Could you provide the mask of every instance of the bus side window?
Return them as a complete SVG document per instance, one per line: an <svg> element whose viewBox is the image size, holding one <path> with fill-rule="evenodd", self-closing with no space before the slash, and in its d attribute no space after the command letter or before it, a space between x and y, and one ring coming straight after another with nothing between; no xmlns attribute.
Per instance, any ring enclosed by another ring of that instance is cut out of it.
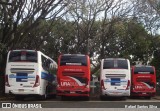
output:
<svg viewBox="0 0 160 111"><path fill-rule="evenodd" d="M48 58L45 63L47 69L48 69L49 71L50 67L51 62Z"/></svg>
<svg viewBox="0 0 160 111"><path fill-rule="evenodd" d="M54 62L48 59L50 61L46 62L49 64L47 64L48 66L48 70L50 74L56 74L56 67Z"/></svg>
<svg viewBox="0 0 160 111"><path fill-rule="evenodd" d="M43 69L48 71L47 59L42 55L42 65Z"/></svg>

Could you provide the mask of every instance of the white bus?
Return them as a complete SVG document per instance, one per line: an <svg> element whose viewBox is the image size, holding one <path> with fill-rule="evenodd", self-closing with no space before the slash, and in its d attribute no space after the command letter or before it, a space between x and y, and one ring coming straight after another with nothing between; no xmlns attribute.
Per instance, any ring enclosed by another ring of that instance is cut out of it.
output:
<svg viewBox="0 0 160 111"><path fill-rule="evenodd" d="M102 59L101 62L100 79L100 99L103 100L105 96L106 97L124 97L130 96L131 78L130 63L128 59L118 58L108 58L106 59Z"/></svg>
<svg viewBox="0 0 160 111"><path fill-rule="evenodd" d="M36 97L40 97L42 99L47 99L45 98L49 95L55 95L56 93L56 84L54 84L56 80L56 73L57 67L57 63L53 60L39 51L31 50L13 50L8 52L6 68L5 79L5 93L7 94L11 94L15 95L15 98L21 100L23 100L25 96L30 95L28 96L32 96L39 95Z"/></svg>

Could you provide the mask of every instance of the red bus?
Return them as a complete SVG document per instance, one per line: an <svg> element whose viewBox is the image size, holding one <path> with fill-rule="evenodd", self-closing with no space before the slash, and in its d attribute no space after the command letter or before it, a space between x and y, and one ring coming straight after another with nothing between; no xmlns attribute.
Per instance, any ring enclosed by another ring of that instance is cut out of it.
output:
<svg viewBox="0 0 160 111"><path fill-rule="evenodd" d="M58 61L58 65L57 82L58 82L57 89L57 95L62 97L62 99L68 96L82 96L87 98L88 99L89 99L90 87L90 59L88 55L76 54L62 54L64 55L60 55Z"/></svg>
<svg viewBox="0 0 160 111"><path fill-rule="evenodd" d="M133 66L132 69L132 81L131 92L131 96L141 96L149 99L154 96L155 96L156 92L156 72L154 66Z"/></svg>

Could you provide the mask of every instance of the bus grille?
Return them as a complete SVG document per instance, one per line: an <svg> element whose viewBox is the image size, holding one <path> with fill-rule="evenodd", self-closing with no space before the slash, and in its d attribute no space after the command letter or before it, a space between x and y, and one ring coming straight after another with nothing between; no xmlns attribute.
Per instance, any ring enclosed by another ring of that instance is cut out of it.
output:
<svg viewBox="0 0 160 111"><path fill-rule="evenodd" d="M29 73L33 73L34 71L34 69L30 68L32 69L26 68L11 68L10 71L11 69L11 73L24 72Z"/></svg>
<svg viewBox="0 0 160 111"><path fill-rule="evenodd" d="M116 77L114 78L121 77L126 77L126 74L105 74L105 77L108 78L113 78Z"/></svg>

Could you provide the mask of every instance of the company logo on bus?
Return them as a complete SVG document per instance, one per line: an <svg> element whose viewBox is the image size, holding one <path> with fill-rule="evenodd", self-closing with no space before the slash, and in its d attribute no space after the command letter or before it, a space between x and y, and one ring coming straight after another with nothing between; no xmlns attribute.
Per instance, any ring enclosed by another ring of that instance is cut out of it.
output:
<svg viewBox="0 0 160 111"><path fill-rule="evenodd" d="M135 86L136 89L142 89L144 87L140 86Z"/></svg>
<svg viewBox="0 0 160 111"><path fill-rule="evenodd" d="M75 82L68 82L64 81L66 82L61 82L61 86L80 86Z"/></svg>

